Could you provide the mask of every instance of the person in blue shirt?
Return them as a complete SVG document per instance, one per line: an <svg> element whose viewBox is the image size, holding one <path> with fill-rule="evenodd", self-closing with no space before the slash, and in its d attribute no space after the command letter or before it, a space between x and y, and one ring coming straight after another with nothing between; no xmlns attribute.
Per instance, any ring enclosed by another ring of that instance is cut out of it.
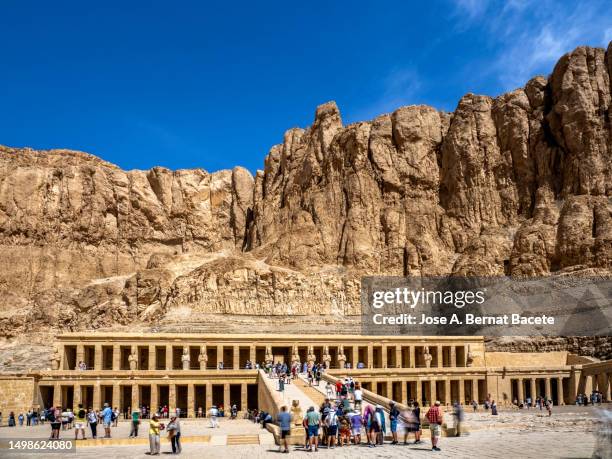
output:
<svg viewBox="0 0 612 459"><path fill-rule="evenodd" d="M290 434L291 428L291 414L287 410L287 406L282 406L281 411L278 416L278 421L281 432L281 439L282 443L280 452L289 453L288 442L288 438ZM282 448L284 444L284 452Z"/></svg>
<svg viewBox="0 0 612 459"><path fill-rule="evenodd" d="M104 403L104 408L101 414L101 415L103 422L105 433L104 438L111 438L111 426L113 414L113 412L108 403Z"/></svg>

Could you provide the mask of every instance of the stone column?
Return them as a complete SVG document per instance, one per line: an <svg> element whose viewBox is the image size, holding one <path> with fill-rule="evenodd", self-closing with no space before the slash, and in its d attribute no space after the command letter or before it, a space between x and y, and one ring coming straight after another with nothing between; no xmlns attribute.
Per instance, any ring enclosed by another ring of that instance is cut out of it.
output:
<svg viewBox="0 0 612 459"><path fill-rule="evenodd" d="M402 357L403 357L402 350L402 346L398 346L400 345L396 346L395 351L396 368L403 368L403 364Z"/></svg>
<svg viewBox="0 0 612 459"><path fill-rule="evenodd" d="M156 413L159 407L158 392L158 385L152 382L151 387L150 406L151 414Z"/></svg>
<svg viewBox="0 0 612 459"><path fill-rule="evenodd" d="M585 377L585 386L584 393L589 397L593 390L593 377L588 375L586 376Z"/></svg>
<svg viewBox="0 0 612 459"><path fill-rule="evenodd" d="M565 405L563 394L563 386L562 381L563 383L563 378L558 376L557 381L557 395L558 405Z"/></svg>
<svg viewBox="0 0 612 459"><path fill-rule="evenodd" d="M77 410L79 404L82 403L82 399L81 386L80 384L75 384L73 387L73 404L74 406L69 408L72 408L73 412Z"/></svg>
<svg viewBox="0 0 612 459"><path fill-rule="evenodd" d="M62 388L61 383L57 382L54 384L53 403L54 407L61 407L62 399Z"/></svg>
<svg viewBox="0 0 612 459"><path fill-rule="evenodd" d="M450 367L454 368L457 367L457 359L456 346L451 346L450 349Z"/></svg>
<svg viewBox="0 0 612 459"><path fill-rule="evenodd" d="M174 414L176 411L176 384L169 384L169 407L168 405L170 415Z"/></svg>
<svg viewBox="0 0 612 459"><path fill-rule="evenodd" d="M465 405L465 383L463 379L459 379L458 383L459 385L459 398L458 402L463 405L464 403Z"/></svg>
<svg viewBox="0 0 612 459"><path fill-rule="evenodd" d="M238 345L234 345L236 346L233 346L233 369L240 369L240 352L239 354L240 349Z"/></svg>
<svg viewBox="0 0 612 459"><path fill-rule="evenodd" d="M168 344L167 346L166 344L166 370L172 370L173 366L173 349L172 345Z"/></svg>
<svg viewBox="0 0 612 459"><path fill-rule="evenodd" d="M112 366L113 371L120 371L121 357L120 346L118 345L113 345Z"/></svg>
<svg viewBox="0 0 612 459"><path fill-rule="evenodd" d="M530 381L530 387L531 395L532 405L535 404L535 401L538 395L537 393L536 384L536 378L531 378Z"/></svg>
<svg viewBox="0 0 612 459"><path fill-rule="evenodd" d="M606 400L610 401L612 397L611 398L612 383L611 379L611 375L610 373L606 373L606 387L604 393Z"/></svg>
<svg viewBox="0 0 612 459"><path fill-rule="evenodd" d="M112 398L112 402L111 406L114 410L115 407L119 407L120 403L120 386L118 383L114 383L116 384L113 384Z"/></svg>
<svg viewBox="0 0 612 459"><path fill-rule="evenodd" d="M434 380L430 380L430 394L429 398L430 406L434 404L434 403L437 399L436 385L436 381Z"/></svg>
<svg viewBox="0 0 612 459"><path fill-rule="evenodd" d="M479 398L478 383L478 379L472 379L472 399L479 403Z"/></svg>
<svg viewBox="0 0 612 459"><path fill-rule="evenodd" d="M240 408L239 406L240 411L245 412L248 410L248 393L247 384L242 382L241 387L241 401Z"/></svg>
<svg viewBox="0 0 612 459"><path fill-rule="evenodd" d="M422 381L418 379L416 382L416 402L417 400L420 405L422 404ZM410 347L413 349L415 348Z"/></svg>
<svg viewBox="0 0 612 459"><path fill-rule="evenodd" d="M250 348L250 360L253 365L253 368L255 368L254 363L255 365L256 357L256 349L255 345L251 345Z"/></svg>
<svg viewBox="0 0 612 459"><path fill-rule="evenodd" d="M523 378L518 378L518 384L517 382L518 390L518 396L517 396L519 404L523 402L525 398L524 397L524 383Z"/></svg>
<svg viewBox="0 0 612 459"><path fill-rule="evenodd" d="M219 363L223 362L223 346L221 345L217 345L217 358L216 367L218 370L219 366Z"/></svg>
<svg viewBox="0 0 612 459"><path fill-rule="evenodd" d="M382 368L386 368L388 367L387 352L387 345L382 345L381 348L381 366Z"/></svg>
<svg viewBox="0 0 612 459"><path fill-rule="evenodd" d="M410 345L409 348L409 360L410 358L409 367L412 368L416 368L415 345ZM420 400L419 403L421 403Z"/></svg>
<svg viewBox="0 0 612 459"><path fill-rule="evenodd" d="M446 378L444 382L444 386L445 392L444 394L445 400L444 399L445 404L452 404L451 395L451 380L447 378Z"/></svg>
<svg viewBox="0 0 612 459"><path fill-rule="evenodd" d="M213 390L212 389L212 384L210 383L206 383L205 405L206 416L208 416L208 412L212 406L212 399L213 401L212 394Z"/></svg>
<svg viewBox="0 0 612 459"><path fill-rule="evenodd" d="M358 359L359 359L358 355L359 355L358 351L359 347L356 345L354 346L352 346L352 351L351 368L357 368Z"/></svg>
<svg viewBox="0 0 612 459"><path fill-rule="evenodd" d="M102 404L101 401L101 391L100 382L96 381L93 386L93 395L92 406L93 410L100 409Z"/></svg>
<svg viewBox="0 0 612 459"><path fill-rule="evenodd" d="M546 379L545 377L545 397L547 400L552 398L551 391L551 379L547 377Z"/></svg>
<svg viewBox="0 0 612 459"><path fill-rule="evenodd" d="M400 403L407 404L407 386L408 382L404 380L403 380L400 382L401 386L401 398Z"/></svg>
<svg viewBox="0 0 612 459"><path fill-rule="evenodd" d="M157 359L156 352L156 346L154 345L149 345L149 365L148 370L155 370L156 368L156 363Z"/></svg>
<svg viewBox="0 0 612 459"><path fill-rule="evenodd" d="M191 418L195 418L195 395L194 393L195 389L194 384L188 384L187 403L187 416Z"/></svg>
<svg viewBox="0 0 612 459"><path fill-rule="evenodd" d="M140 411L140 389L138 384L132 384L131 395L131 407L132 411L136 410Z"/></svg>
<svg viewBox="0 0 612 459"><path fill-rule="evenodd" d="M225 412L229 412L230 406L231 408L230 391L230 384L225 382L224 387L224 399L223 403Z"/></svg>
<svg viewBox="0 0 612 459"><path fill-rule="evenodd" d="M442 345L438 345L437 348L437 366L438 368L442 368L443 366L443 347Z"/></svg>
<svg viewBox="0 0 612 459"><path fill-rule="evenodd" d="M102 370L103 366L102 361L102 345L98 344L97 343L94 347L94 370Z"/></svg>
<svg viewBox="0 0 612 459"><path fill-rule="evenodd" d="M75 368L71 368L74 369L80 369L78 368L79 362L85 361L84 360L84 345L82 344L77 344L76 349L76 357Z"/></svg>
<svg viewBox="0 0 612 459"><path fill-rule="evenodd" d="M392 400L393 400L393 388L392 381L387 380L385 383L385 385L386 397Z"/></svg>
<svg viewBox="0 0 612 459"><path fill-rule="evenodd" d="M368 344L367 349L367 362L365 362L365 367L368 368L373 368L373 346L372 344Z"/></svg>

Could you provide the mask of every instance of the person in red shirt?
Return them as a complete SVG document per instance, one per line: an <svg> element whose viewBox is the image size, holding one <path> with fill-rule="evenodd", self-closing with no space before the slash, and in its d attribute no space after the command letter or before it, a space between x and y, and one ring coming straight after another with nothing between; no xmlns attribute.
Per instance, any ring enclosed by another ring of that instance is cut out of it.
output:
<svg viewBox="0 0 612 459"><path fill-rule="evenodd" d="M432 447L432 451L439 451L441 450L438 446L439 437L441 436L441 427L443 420L443 415L440 406L440 402L436 401L434 405L430 408L426 414L426 416L429 422L431 435Z"/></svg>
<svg viewBox="0 0 612 459"><path fill-rule="evenodd" d="M337 398L339 398L341 393L343 384L341 380L338 380L335 385L336 385L336 394Z"/></svg>

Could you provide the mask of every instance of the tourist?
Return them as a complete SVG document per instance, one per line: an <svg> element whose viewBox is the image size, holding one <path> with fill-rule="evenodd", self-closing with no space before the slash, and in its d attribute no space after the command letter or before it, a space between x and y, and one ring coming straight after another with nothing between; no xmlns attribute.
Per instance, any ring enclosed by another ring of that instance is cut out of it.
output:
<svg viewBox="0 0 612 459"><path fill-rule="evenodd" d="M230 419L234 419L234 421L237 417L238 410L237 409L237 405L235 404L234 403L231 407L231 414Z"/></svg>
<svg viewBox="0 0 612 459"><path fill-rule="evenodd" d="M210 427L213 428L220 427L217 418L219 414L219 412L216 406L214 405L213 405L210 410Z"/></svg>
<svg viewBox="0 0 612 459"><path fill-rule="evenodd" d="M18 416L18 422L20 427L23 427L24 420L24 416L23 413L20 413Z"/></svg>
<svg viewBox="0 0 612 459"><path fill-rule="evenodd" d="M196 416L200 418L204 417L203 416L203 410L201 406L199 406L197 411L197 415Z"/></svg>
<svg viewBox="0 0 612 459"><path fill-rule="evenodd" d="M363 424L363 419L361 413L356 408L350 418L351 427L351 431L353 438L355 444L361 444L361 431Z"/></svg>
<svg viewBox="0 0 612 459"><path fill-rule="evenodd" d="M497 406L497 405L494 399L491 403L491 414L494 415L498 415Z"/></svg>
<svg viewBox="0 0 612 459"><path fill-rule="evenodd" d="M333 449L335 446L336 439L338 431L338 418L336 410L330 409L324 421L326 428L327 441L327 445L328 449Z"/></svg>
<svg viewBox="0 0 612 459"><path fill-rule="evenodd" d="M61 413L62 430L66 430L66 429L70 428L70 410L68 409Z"/></svg>
<svg viewBox="0 0 612 459"><path fill-rule="evenodd" d="M397 404L393 401L389 402L390 407L389 416L390 424L390 428L392 436L392 445L398 444L398 436L397 432L398 420L400 413L399 409L397 408Z"/></svg>
<svg viewBox="0 0 612 459"><path fill-rule="evenodd" d="M30 426L31 424L32 415L33 413L31 409L26 413L26 426Z"/></svg>
<svg viewBox="0 0 612 459"><path fill-rule="evenodd" d="M290 434L292 417L288 411L286 406L282 406L281 411L278 416L278 422L281 432L281 439L280 452L289 453L288 442L288 438ZM284 451L282 450L284 445Z"/></svg>
<svg viewBox="0 0 612 459"><path fill-rule="evenodd" d="M350 414L351 414L347 409L346 414L338 415L340 432L340 437L339 446L348 446L350 443L351 431Z"/></svg>
<svg viewBox="0 0 612 459"><path fill-rule="evenodd" d="M370 405L366 405L366 406L363 412L363 423L365 428L367 444L371 447L373 445L371 440L374 429L373 425L374 423L373 416L374 418L374 407Z"/></svg>
<svg viewBox="0 0 612 459"><path fill-rule="evenodd" d="M383 407L381 405L377 405L375 409L374 416L375 423L379 428L378 432L376 432L376 444L383 445L384 441L384 437L386 433L385 416L383 411Z"/></svg>
<svg viewBox="0 0 612 459"><path fill-rule="evenodd" d="M86 438L85 429L86 416L86 412L83 408L83 404L79 404L78 409L76 413L75 430L75 440L78 440L79 432L80 430L83 440L87 439Z"/></svg>
<svg viewBox="0 0 612 459"><path fill-rule="evenodd" d="M160 432L164 425L159 422L159 418L157 414L154 414L149 422L149 435L150 451L150 455L160 455Z"/></svg>
<svg viewBox="0 0 612 459"><path fill-rule="evenodd" d="M61 414L60 409L52 407L49 412L48 418L50 422L51 428L51 435L50 439L59 439L60 430L61 422L61 417L60 419Z"/></svg>
<svg viewBox="0 0 612 459"><path fill-rule="evenodd" d="M476 413L478 409L478 402L475 400L473 400L471 404L473 408L473 412Z"/></svg>
<svg viewBox="0 0 612 459"><path fill-rule="evenodd" d="M430 407L426 415L430 425L431 438L432 444L432 451L439 451L442 450L438 447L439 439L441 435L441 426L443 421L443 417L439 401L436 401L434 406Z"/></svg>
<svg viewBox="0 0 612 459"><path fill-rule="evenodd" d="M552 415L552 407L553 403L552 400L547 400L546 405L546 409L548 413L548 416L551 417Z"/></svg>
<svg viewBox="0 0 612 459"><path fill-rule="evenodd" d="M528 410L530 409L532 405L532 401L531 397L527 397L526 400L526 406Z"/></svg>
<svg viewBox="0 0 612 459"><path fill-rule="evenodd" d="M363 393L360 385L356 383L354 393L354 405L355 409L360 410L361 410L362 401Z"/></svg>
<svg viewBox="0 0 612 459"><path fill-rule="evenodd" d="M328 381L325 387L326 395L329 398L331 398L333 394L333 390L330 382Z"/></svg>
<svg viewBox="0 0 612 459"><path fill-rule="evenodd" d="M92 435L92 438L95 439L97 438L97 434L98 414L91 408L89 408L87 417Z"/></svg>
<svg viewBox="0 0 612 459"><path fill-rule="evenodd" d="M113 419L113 411L110 407L108 403L104 403L104 408L101 413L101 417L103 421L103 424L105 433L104 438L111 438L111 427Z"/></svg>
<svg viewBox="0 0 612 459"><path fill-rule="evenodd" d="M138 430L140 422L140 414L139 410L136 409L135 408L131 414L131 427L130 431L129 438L134 438L138 437Z"/></svg>
<svg viewBox="0 0 612 459"><path fill-rule="evenodd" d="M462 407L459 403L455 403L454 408L453 416L455 417L455 436L458 437L461 435L461 426L464 420L464 412Z"/></svg>
<svg viewBox="0 0 612 459"><path fill-rule="evenodd" d="M311 406L308 410L306 415L308 427L308 433L310 441L310 449L314 448L313 452L314 451L318 451L319 429L321 425L321 418L318 412L316 412L315 408Z"/></svg>
<svg viewBox="0 0 612 459"><path fill-rule="evenodd" d="M120 414L118 407L114 407L116 408L112 411L112 416L111 416L113 424L113 427L118 427L118 422Z"/></svg>
<svg viewBox="0 0 612 459"><path fill-rule="evenodd" d="M168 434L171 442L172 450L173 454L180 454L182 450L180 440L181 434L181 430L179 418L175 416L173 416L170 421L167 427Z"/></svg>

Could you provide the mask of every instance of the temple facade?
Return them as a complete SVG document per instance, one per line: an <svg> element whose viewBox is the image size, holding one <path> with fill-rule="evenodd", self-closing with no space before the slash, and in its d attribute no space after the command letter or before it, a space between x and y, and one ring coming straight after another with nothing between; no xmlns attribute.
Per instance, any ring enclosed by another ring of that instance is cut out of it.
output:
<svg viewBox="0 0 612 459"><path fill-rule="evenodd" d="M258 407L260 373L254 367L255 363L325 363L332 376L351 376L373 393L404 403L415 399L426 405L438 399L445 405L457 402L467 404L473 401L496 400L499 405L507 405L516 400L545 396L557 404L573 403L577 394L599 390L610 400L611 362L601 362L564 352L517 353L485 351L484 337L404 337L341 335L236 335L192 334L69 333L61 335L55 345L48 369L0 376L0 411L26 411L31 408L52 406L73 407L81 403L86 407L100 408L105 402L123 411L144 405L154 409L166 405L172 410L178 407L188 416L194 416L200 408L204 413L213 405L237 405L240 411Z"/></svg>

